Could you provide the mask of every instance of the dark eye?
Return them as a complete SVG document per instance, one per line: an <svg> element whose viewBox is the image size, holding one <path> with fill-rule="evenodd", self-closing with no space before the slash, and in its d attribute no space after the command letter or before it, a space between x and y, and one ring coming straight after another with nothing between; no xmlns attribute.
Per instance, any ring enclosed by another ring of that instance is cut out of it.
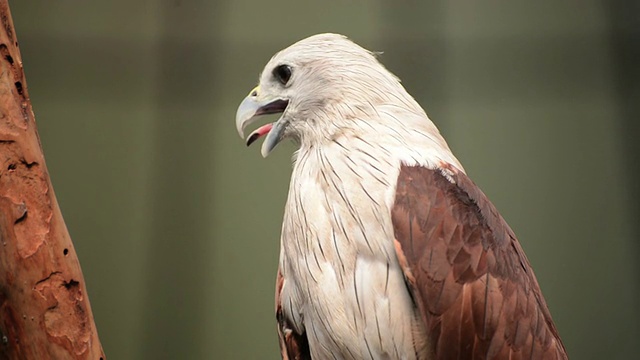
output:
<svg viewBox="0 0 640 360"><path fill-rule="evenodd" d="M291 76L291 67L287 65L278 65L273 71L273 75L282 85L286 85L289 81Z"/></svg>

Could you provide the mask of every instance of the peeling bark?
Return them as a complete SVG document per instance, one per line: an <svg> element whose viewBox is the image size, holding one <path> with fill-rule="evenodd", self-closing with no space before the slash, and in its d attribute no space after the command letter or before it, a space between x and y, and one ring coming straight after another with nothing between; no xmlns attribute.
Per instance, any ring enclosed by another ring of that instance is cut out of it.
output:
<svg viewBox="0 0 640 360"><path fill-rule="evenodd" d="M0 0L0 128L0 359L105 359L98 337L80 266L54 194L45 163L28 94L21 58L7 0Z"/></svg>

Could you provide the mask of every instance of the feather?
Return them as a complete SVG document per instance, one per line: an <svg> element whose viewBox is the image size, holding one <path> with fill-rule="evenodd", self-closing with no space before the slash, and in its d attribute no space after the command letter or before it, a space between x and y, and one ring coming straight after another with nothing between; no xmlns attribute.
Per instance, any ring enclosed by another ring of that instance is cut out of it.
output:
<svg viewBox="0 0 640 360"><path fill-rule="evenodd" d="M321 34L304 39L273 56L262 73L259 84L240 105L235 119L239 134L257 115L279 111L283 115L272 126L260 127L254 134L266 136L261 153L265 156L284 138L298 143L283 221L280 259L276 290L276 316L282 356L286 359L566 359L565 352L528 261L509 227L480 190L467 178L462 167L425 111L373 54L338 34ZM274 76L274 69L287 68L287 76Z"/></svg>
<svg viewBox="0 0 640 360"><path fill-rule="evenodd" d="M483 193L464 174L450 167L448 177L437 169L403 166L399 174L392 219L396 241L396 250L401 261L408 286L426 327L435 359L463 358L468 359L567 359L566 353L532 270L514 234Z"/></svg>

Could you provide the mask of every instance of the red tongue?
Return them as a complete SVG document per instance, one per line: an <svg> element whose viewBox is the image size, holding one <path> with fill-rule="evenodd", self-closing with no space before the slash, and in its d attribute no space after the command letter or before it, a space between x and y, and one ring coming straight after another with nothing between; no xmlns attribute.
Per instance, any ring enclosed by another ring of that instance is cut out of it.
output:
<svg viewBox="0 0 640 360"><path fill-rule="evenodd" d="M273 123L269 123L260 127L251 133L248 137L246 141L246 145L249 146L258 139L263 136L269 133L273 126Z"/></svg>

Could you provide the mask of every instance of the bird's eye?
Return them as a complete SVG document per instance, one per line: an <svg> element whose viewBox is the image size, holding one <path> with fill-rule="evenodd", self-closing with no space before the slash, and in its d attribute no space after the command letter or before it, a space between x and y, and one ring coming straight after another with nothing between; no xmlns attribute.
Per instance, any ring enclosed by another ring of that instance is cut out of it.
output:
<svg viewBox="0 0 640 360"><path fill-rule="evenodd" d="M273 75L282 85L286 85L289 81L291 76L291 67L287 65L278 65L273 71Z"/></svg>

